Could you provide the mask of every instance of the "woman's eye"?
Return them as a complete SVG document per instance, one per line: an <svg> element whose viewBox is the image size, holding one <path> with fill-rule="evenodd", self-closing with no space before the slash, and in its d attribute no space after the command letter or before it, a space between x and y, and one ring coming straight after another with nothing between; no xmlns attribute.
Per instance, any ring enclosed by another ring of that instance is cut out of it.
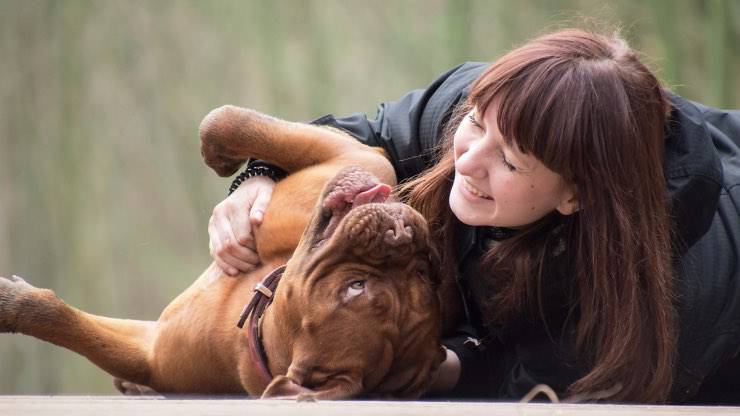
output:
<svg viewBox="0 0 740 416"><path fill-rule="evenodd" d="M483 130L483 126L476 120L475 116L472 113L468 115L468 118L471 124L479 129Z"/></svg>
<svg viewBox="0 0 740 416"><path fill-rule="evenodd" d="M500 154L502 162L505 166L506 168L512 172L516 171L517 170L516 166L512 165L506 158L505 154L502 151Z"/></svg>

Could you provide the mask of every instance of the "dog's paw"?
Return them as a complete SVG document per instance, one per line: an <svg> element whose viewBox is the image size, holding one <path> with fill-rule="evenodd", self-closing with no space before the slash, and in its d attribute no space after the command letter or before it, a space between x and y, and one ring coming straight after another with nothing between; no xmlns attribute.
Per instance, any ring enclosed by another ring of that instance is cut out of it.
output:
<svg viewBox="0 0 740 416"><path fill-rule="evenodd" d="M233 147L235 141L239 141L239 133L243 127L239 122L239 115L246 110L226 105L211 111L202 121L199 128L199 133L201 141L201 153L206 164L210 167L220 176L224 177L233 175L246 160L239 156Z"/></svg>
<svg viewBox="0 0 740 416"><path fill-rule="evenodd" d="M158 393L154 390L147 386L142 385L130 382L120 378L114 378L114 384L115 388L124 395L134 396L147 395L157 395Z"/></svg>
<svg viewBox="0 0 740 416"><path fill-rule="evenodd" d="M14 275L9 279L0 276L0 333L12 332L16 332L17 328L17 319L19 311L19 301L25 294L36 289L20 277Z"/></svg>
<svg viewBox="0 0 740 416"><path fill-rule="evenodd" d="M213 169L220 177L227 177L233 175L241 167L245 160L236 159L232 159L226 156L225 155L225 151L221 150L219 145L209 144L203 143L201 147L201 153L207 166Z"/></svg>

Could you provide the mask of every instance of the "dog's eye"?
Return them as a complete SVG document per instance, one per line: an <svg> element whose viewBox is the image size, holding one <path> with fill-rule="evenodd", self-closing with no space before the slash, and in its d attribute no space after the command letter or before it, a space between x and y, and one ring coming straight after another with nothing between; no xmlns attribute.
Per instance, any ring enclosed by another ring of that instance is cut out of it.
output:
<svg viewBox="0 0 740 416"><path fill-rule="evenodd" d="M364 291L365 287L365 280L358 280L351 282L348 288L347 289L346 298L351 298L359 295Z"/></svg>

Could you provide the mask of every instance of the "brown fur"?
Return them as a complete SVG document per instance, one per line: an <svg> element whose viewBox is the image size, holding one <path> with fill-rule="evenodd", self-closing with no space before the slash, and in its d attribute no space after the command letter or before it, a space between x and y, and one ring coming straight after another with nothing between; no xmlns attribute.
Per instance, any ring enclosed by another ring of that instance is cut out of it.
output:
<svg viewBox="0 0 740 416"><path fill-rule="evenodd" d="M156 322L121 320L91 315L66 305L50 290L35 288L19 278L0 279L0 332L20 332L78 352L118 379L116 385L125 391L144 391L143 385L162 393L232 394L246 392L253 396L307 396L323 399L337 399L363 395L415 398L424 392L444 355L439 343L440 322L438 301L431 280L433 252L424 220L419 214L402 204L364 204L352 210L323 244L317 244L326 210L316 203L326 182L320 203L343 178L372 178L349 165L358 166L386 183L395 183L393 168L381 152L365 146L339 132L275 119L250 110L228 106L212 111L201 124L202 152L207 164L223 176L233 174L248 157L267 159L291 174L277 185L263 222L254 235L262 263L256 271L231 278L213 264L166 308ZM256 283L270 271L291 260L262 322L262 340L267 351L270 371L277 376L269 386L263 382L247 352L247 332L234 326ZM340 298L344 287L359 276L366 280L365 292L350 301Z"/></svg>

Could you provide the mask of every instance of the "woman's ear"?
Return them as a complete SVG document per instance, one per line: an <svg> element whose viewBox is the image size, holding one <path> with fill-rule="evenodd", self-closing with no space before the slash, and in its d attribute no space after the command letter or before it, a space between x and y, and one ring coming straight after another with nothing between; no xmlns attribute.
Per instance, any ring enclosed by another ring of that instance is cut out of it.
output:
<svg viewBox="0 0 740 416"><path fill-rule="evenodd" d="M561 199L559 205L555 208L559 213L566 216L574 213L579 210L579 206L578 199L576 194L574 185L567 185L564 189L561 195Z"/></svg>

